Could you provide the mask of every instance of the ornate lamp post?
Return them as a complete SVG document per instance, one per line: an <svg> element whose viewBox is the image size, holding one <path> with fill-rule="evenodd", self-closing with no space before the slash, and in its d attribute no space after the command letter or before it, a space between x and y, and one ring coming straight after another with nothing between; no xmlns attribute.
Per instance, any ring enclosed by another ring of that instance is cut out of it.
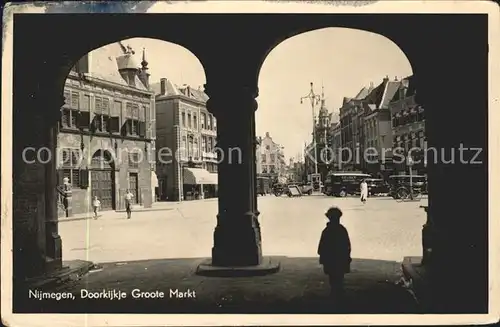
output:
<svg viewBox="0 0 500 327"><path fill-rule="evenodd" d="M320 95L315 94L313 87L313 82L311 82L310 85L310 90L309 94L305 96L300 98L301 105L305 99L309 99L311 104L312 113L313 133L313 142L314 156L314 160L315 174L317 174L318 173L316 144L316 134L315 113L315 106L319 103L321 99Z"/></svg>

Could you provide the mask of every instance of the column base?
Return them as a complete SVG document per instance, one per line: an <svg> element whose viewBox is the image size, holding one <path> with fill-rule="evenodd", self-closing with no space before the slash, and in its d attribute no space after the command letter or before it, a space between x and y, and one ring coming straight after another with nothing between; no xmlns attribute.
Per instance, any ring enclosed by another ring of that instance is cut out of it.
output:
<svg viewBox="0 0 500 327"><path fill-rule="evenodd" d="M212 264L212 260L210 259L200 264L197 269L196 272L197 275L209 277L242 277L261 276L275 273L280 270L280 264L277 260L270 258L262 258L261 263L257 265L247 266L217 266Z"/></svg>

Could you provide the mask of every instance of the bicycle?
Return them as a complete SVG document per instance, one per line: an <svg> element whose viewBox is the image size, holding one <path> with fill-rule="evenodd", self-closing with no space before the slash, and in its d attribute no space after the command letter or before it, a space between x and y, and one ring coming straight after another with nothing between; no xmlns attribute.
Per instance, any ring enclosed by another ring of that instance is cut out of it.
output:
<svg viewBox="0 0 500 327"><path fill-rule="evenodd" d="M401 187L396 190L396 200L397 202L414 201L420 201L422 197L422 193L419 191L411 193L406 187Z"/></svg>

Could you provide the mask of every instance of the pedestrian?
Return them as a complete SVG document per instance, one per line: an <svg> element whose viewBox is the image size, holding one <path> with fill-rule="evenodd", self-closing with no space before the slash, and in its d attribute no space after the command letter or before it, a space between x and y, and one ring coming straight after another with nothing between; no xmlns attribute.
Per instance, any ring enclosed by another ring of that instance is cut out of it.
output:
<svg viewBox="0 0 500 327"><path fill-rule="evenodd" d="M129 191L131 190L127 189L126 192L124 199L125 197L125 202L127 215L127 219L129 219L131 218L131 214L132 198L135 196Z"/></svg>
<svg viewBox="0 0 500 327"><path fill-rule="evenodd" d="M344 298L344 274L350 272L351 254L351 246L349 236L345 227L339 222L343 212L337 207L330 207L325 214L329 221L322 233L318 249L319 261L323 268L324 273L329 276L330 292L330 296L334 306L338 309L343 302Z"/></svg>
<svg viewBox="0 0 500 327"><path fill-rule="evenodd" d="M101 203L97 196L94 196L94 199L92 205L93 205L94 219L97 219L98 215L98 211L101 205Z"/></svg>
<svg viewBox="0 0 500 327"><path fill-rule="evenodd" d="M367 200L368 194L368 186L365 178L361 183L360 186L360 199L363 204L365 204Z"/></svg>

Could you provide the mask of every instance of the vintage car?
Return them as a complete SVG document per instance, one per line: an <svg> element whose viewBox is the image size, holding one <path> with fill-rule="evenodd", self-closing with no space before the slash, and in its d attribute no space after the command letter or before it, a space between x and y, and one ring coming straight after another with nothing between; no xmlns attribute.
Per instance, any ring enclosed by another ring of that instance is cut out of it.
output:
<svg viewBox="0 0 500 327"><path fill-rule="evenodd" d="M313 186L309 184L297 184L297 185L300 189L301 193L304 194L311 195L313 192Z"/></svg>
<svg viewBox="0 0 500 327"><path fill-rule="evenodd" d="M412 175L410 178L410 175L391 175L388 180L390 189L389 191L389 195L396 199L398 198L398 190L404 188L408 193L410 190L410 182L414 193L422 193L426 192L426 177L421 175Z"/></svg>
<svg viewBox="0 0 500 327"><path fill-rule="evenodd" d="M302 196L302 193L300 187L296 184L288 184L285 191L288 197L298 197Z"/></svg>
<svg viewBox="0 0 500 327"><path fill-rule="evenodd" d="M385 194L389 193L389 187L387 183L382 179L367 178L365 180L367 184L368 188L368 195L371 196L378 194Z"/></svg>

